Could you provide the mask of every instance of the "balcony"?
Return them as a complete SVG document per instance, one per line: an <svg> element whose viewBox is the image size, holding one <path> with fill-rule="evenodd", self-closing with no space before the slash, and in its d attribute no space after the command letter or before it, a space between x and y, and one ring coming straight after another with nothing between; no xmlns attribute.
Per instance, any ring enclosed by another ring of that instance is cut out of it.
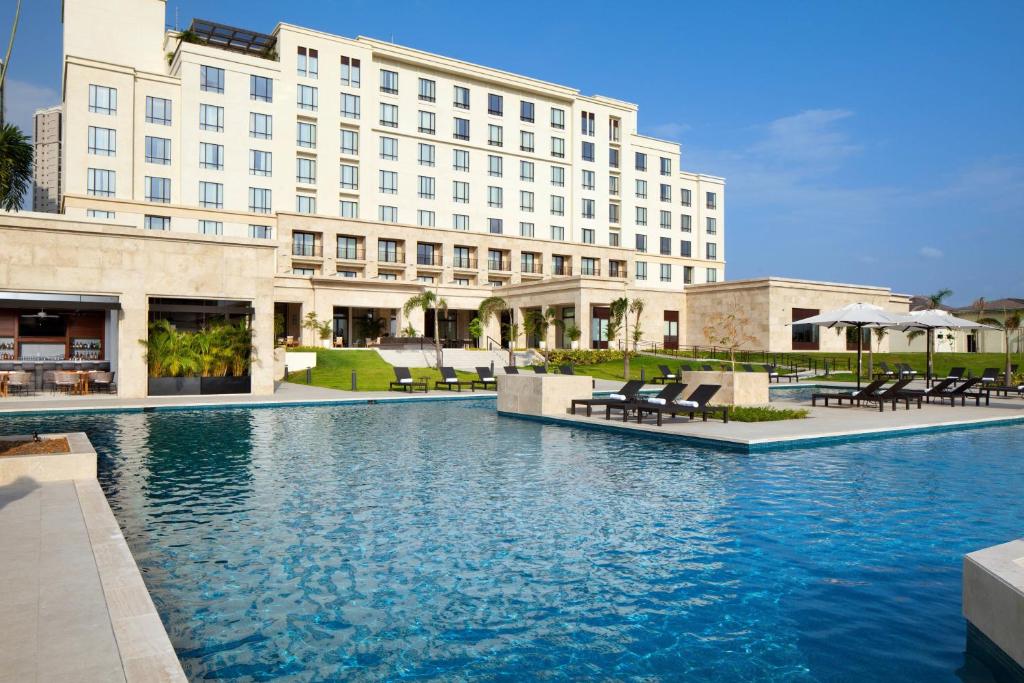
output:
<svg viewBox="0 0 1024 683"><path fill-rule="evenodd" d="M382 249L378 251L378 262L384 264L391 264L404 265L405 261L404 249L390 249L386 250Z"/></svg>
<svg viewBox="0 0 1024 683"><path fill-rule="evenodd" d="M527 275L543 275L543 264L535 259L533 262L522 262L520 270L521 273Z"/></svg>
<svg viewBox="0 0 1024 683"><path fill-rule="evenodd" d="M322 258L322 245L319 243L310 244L306 243L299 243L293 242L292 247L292 257L300 259L314 259L318 260Z"/></svg>
<svg viewBox="0 0 1024 683"><path fill-rule="evenodd" d="M488 270L498 272L511 272L511 265L509 259L488 258Z"/></svg>
<svg viewBox="0 0 1024 683"><path fill-rule="evenodd" d="M601 271L600 264L595 263L590 265L586 264L581 265L579 274L582 276L593 277L600 277Z"/></svg>
<svg viewBox="0 0 1024 683"><path fill-rule="evenodd" d="M561 263L563 264L554 263L552 266L552 275L557 276L569 276L572 272L570 263Z"/></svg>
<svg viewBox="0 0 1024 683"><path fill-rule="evenodd" d="M624 279L628 278L626 264L614 261L609 263L609 268L608 277L616 279Z"/></svg>
<svg viewBox="0 0 1024 683"><path fill-rule="evenodd" d="M457 256L452 257L452 266L454 269L467 270L478 270L478 261L476 257L468 256Z"/></svg>
<svg viewBox="0 0 1024 683"><path fill-rule="evenodd" d="M277 44L277 37L270 35L246 30L202 19L193 19L190 28L180 34L180 42L199 44L273 61L278 61Z"/></svg>
<svg viewBox="0 0 1024 683"><path fill-rule="evenodd" d="M706 208L710 210L715 210L717 207L717 202L715 201L708 201L706 204Z"/></svg>
<svg viewBox="0 0 1024 683"><path fill-rule="evenodd" d="M339 260L354 261L366 261L365 249L362 247L339 247L337 250L337 254L336 258Z"/></svg>

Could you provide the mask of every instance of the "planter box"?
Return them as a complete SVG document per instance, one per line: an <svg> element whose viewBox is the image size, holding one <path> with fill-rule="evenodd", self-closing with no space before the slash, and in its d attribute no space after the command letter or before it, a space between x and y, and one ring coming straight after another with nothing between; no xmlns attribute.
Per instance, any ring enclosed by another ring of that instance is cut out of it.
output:
<svg viewBox="0 0 1024 683"><path fill-rule="evenodd" d="M153 396L166 396L199 395L201 392L201 381L199 377L175 377L153 378L148 378L148 395Z"/></svg>
<svg viewBox="0 0 1024 683"><path fill-rule="evenodd" d="M251 393L251 379L248 375L243 377L203 377L200 381L200 393L204 395L217 394L230 394Z"/></svg>
<svg viewBox="0 0 1024 683"><path fill-rule="evenodd" d="M685 372L681 376L681 381L688 385L683 396L688 397L700 384L715 384L721 387L710 402L715 405L767 405L769 401L769 391L768 374L761 372L737 372L701 371Z"/></svg>

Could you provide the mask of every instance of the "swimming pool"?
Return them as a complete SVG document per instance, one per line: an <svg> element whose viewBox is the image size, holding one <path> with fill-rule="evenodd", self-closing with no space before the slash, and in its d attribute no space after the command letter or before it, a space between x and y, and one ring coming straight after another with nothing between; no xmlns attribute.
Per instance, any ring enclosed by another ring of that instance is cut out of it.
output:
<svg viewBox="0 0 1024 683"><path fill-rule="evenodd" d="M1024 524L1018 493L1024 489L1024 429L1000 427L742 456L656 440L496 417L492 401L361 406L61 415L60 429L87 431L101 455L100 478L186 670L191 679L488 678L691 678L695 680L986 681L982 666L964 655L964 623L960 615L960 566L962 553L1018 537ZM51 417L5 417L0 433L52 428Z"/></svg>

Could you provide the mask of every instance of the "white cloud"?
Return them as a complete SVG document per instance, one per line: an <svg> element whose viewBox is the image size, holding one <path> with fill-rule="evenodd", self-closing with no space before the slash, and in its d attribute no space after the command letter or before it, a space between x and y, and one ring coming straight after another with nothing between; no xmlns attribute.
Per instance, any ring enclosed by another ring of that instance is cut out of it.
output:
<svg viewBox="0 0 1024 683"><path fill-rule="evenodd" d="M764 137L748 150L773 165L780 165L812 168L818 172L833 169L846 159L861 152L861 146L852 143L846 133L837 127L838 123L852 116L853 112L840 109L815 109L803 111L797 114L776 119L764 126Z"/></svg>
<svg viewBox="0 0 1024 683"><path fill-rule="evenodd" d="M652 128L650 133L653 137L676 141L680 141L682 134L690 130L691 126L688 124L677 122L669 122L656 125Z"/></svg>
<svg viewBox="0 0 1024 683"><path fill-rule="evenodd" d="M54 90L50 88L12 79L8 77L5 84L5 99L6 115L5 120L18 126L25 133L31 136L33 129L33 115L36 110L52 106L60 103L60 94Z"/></svg>
<svg viewBox="0 0 1024 683"><path fill-rule="evenodd" d="M943 252L936 248L928 246L924 246L919 249L919 254L923 257L931 259L939 259L943 257Z"/></svg>

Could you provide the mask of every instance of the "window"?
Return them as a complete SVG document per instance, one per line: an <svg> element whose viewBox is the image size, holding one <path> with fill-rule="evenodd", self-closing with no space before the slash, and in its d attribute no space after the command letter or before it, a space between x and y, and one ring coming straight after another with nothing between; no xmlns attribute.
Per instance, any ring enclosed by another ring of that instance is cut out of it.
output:
<svg viewBox="0 0 1024 683"><path fill-rule="evenodd" d="M551 235L551 239L555 241L564 241L565 237L564 226L558 226L552 225L550 227Z"/></svg>
<svg viewBox="0 0 1024 683"><path fill-rule="evenodd" d="M559 255L552 255L552 275L567 275L569 274L566 261L566 257Z"/></svg>
<svg viewBox="0 0 1024 683"><path fill-rule="evenodd" d="M581 174L582 182L582 189L587 190L595 190L595 174L593 171L583 170Z"/></svg>
<svg viewBox="0 0 1024 683"><path fill-rule="evenodd" d="M116 131L112 129L88 126L88 153L103 156L115 156L116 152Z"/></svg>
<svg viewBox="0 0 1024 683"><path fill-rule="evenodd" d="M398 157L398 140L395 138L382 136L380 139L380 158L387 160L397 161Z"/></svg>
<svg viewBox="0 0 1024 683"><path fill-rule="evenodd" d="M423 78L419 78L418 86L418 96L419 100L427 102L436 102L436 82L432 80Z"/></svg>
<svg viewBox="0 0 1024 683"><path fill-rule="evenodd" d="M87 209L87 217L91 218L106 219L116 219L116 212L103 210L93 209Z"/></svg>
<svg viewBox="0 0 1024 683"><path fill-rule="evenodd" d="M610 231L608 236L609 238L609 246L616 247L620 246L621 238L619 232L615 231Z"/></svg>
<svg viewBox="0 0 1024 683"><path fill-rule="evenodd" d="M398 207L382 205L379 208L379 218L382 222L397 223L398 221Z"/></svg>
<svg viewBox="0 0 1024 683"><path fill-rule="evenodd" d="M581 132L583 135L592 136L595 134L595 117L594 113L590 113L583 111L581 114Z"/></svg>
<svg viewBox="0 0 1024 683"><path fill-rule="evenodd" d="M558 108L551 108L551 126L556 129L564 129L565 125L565 111Z"/></svg>
<svg viewBox="0 0 1024 683"><path fill-rule="evenodd" d="M171 217L162 216L146 215L144 218L144 229L151 230L165 231L170 230L171 224Z"/></svg>
<svg viewBox="0 0 1024 683"><path fill-rule="evenodd" d="M551 166L551 184L554 186L561 187L565 185L565 168L558 166Z"/></svg>
<svg viewBox="0 0 1024 683"><path fill-rule="evenodd" d="M435 178L426 176L418 176L418 194L420 198L429 199L435 199Z"/></svg>
<svg viewBox="0 0 1024 683"><path fill-rule="evenodd" d="M539 273L539 260L537 254L528 252L522 252L521 257L520 272L525 273Z"/></svg>
<svg viewBox="0 0 1024 683"><path fill-rule="evenodd" d="M647 263L642 261L637 261L635 264L635 274L636 280L641 281L647 281Z"/></svg>
<svg viewBox="0 0 1024 683"><path fill-rule="evenodd" d="M526 212L534 212L534 193L529 191L520 191L520 210Z"/></svg>
<svg viewBox="0 0 1024 683"><path fill-rule="evenodd" d="M684 284L693 284L694 270L693 266L683 266L683 280Z"/></svg>
<svg viewBox="0 0 1024 683"><path fill-rule="evenodd" d="M636 224L640 226L647 226L647 209L643 207L636 207Z"/></svg>
<svg viewBox="0 0 1024 683"><path fill-rule="evenodd" d="M659 211L659 224L662 229L671 229L671 211Z"/></svg>
<svg viewBox="0 0 1024 683"><path fill-rule="evenodd" d="M223 235L223 223L219 221L207 220L200 219L198 222L198 230L199 234L208 235Z"/></svg>
<svg viewBox="0 0 1024 683"><path fill-rule="evenodd" d="M379 273L377 277L381 280L390 281L397 280L397 275L394 273Z"/></svg>
<svg viewBox="0 0 1024 683"><path fill-rule="evenodd" d="M297 47L297 75L314 79L318 78L318 50L304 47Z"/></svg>
<svg viewBox="0 0 1024 683"><path fill-rule="evenodd" d="M297 87L297 106L301 109L315 111L318 109L318 90L316 87L299 84Z"/></svg>
<svg viewBox="0 0 1024 683"><path fill-rule="evenodd" d="M223 107L205 104L200 104L200 110L199 121L201 130L217 132L222 132L224 127L224 111Z"/></svg>
<svg viewBox="0 0 1024 683"><path fill-rule="evenodd" d="M647 249L647 244L646 235L640 234L635 234L635 250L642 253L646 253Z"/></svg>
<svg viewBox="0 0 1024 683"><path fill-rule="evenodd" d="M338 259L355 260L359 259L358 248L358 243L357 238L348 236L337 236L336 256Z"/></svg>
<svg viewBox="0 0 1024 683"><path fill-rule="evenodd" d="M706 192L706 209L716 209L717 205L717 200L716 193L712 192Z"/></svg>
<svg viewBox="0 0 1024 683"><path fill-rule="evenodd" d="M457 203L469 203L469 182L453 181L453 200Z"/></svg>
<svg viewBox="0 0 1024 683"><path fill-rule="evenodd" d="M635 182L636 187L635 194L637 198L647 198L647 181L637 179Z"/></svg>
<svg viewBox="0 0 1024 683"><path fill-rule="evenodd" d="M590 257L582 257L580 263L580 274L592 276L599 274L598 260Z"/></svg>
<svg viewBox="0 0 1024 683"><path fill-rule="evenodd" d="M145 159L147 163L166 165L171 164L171 143L170 139L149 136L145 136Z"/></svg>
<svg viewBox="0 0 1024 683"><path fill-rule="evenodd" d="M208 143L200 143L199 159L200 163L200 168L214 170L223 170L224 154L224 149L223 145Z"/></svg>
<svg viewBox="0 0 1024 683"><path fill-rule="evenodd" d="M341 85L350 86L356 88L360 87L361 75L361 63L359 59L350 58L345 56L341 56L340 61L341 70L340 73L341 77L340 79Z"/></svg>
<svg viewBox="0 0 1024 683"><path fill-rule="evenodd" d="M470 283L468 278L457 277L453 279L453 284L457 286L468 286Z"/></svg>
<svg viewBox="0 0 1024 683"><path fill-rule="evenodd" d="M171 180L167 178L145 176L144 181L144 196L146 201L156 203L169 203L171 200L170 192L171 186Z"/></svg>
<svg viewBox="0 0 1024 683"><path fill-rule="evenodd" d="M582 242L588 244L593 244L595 241L595 233L594 229L584 228L581 233Z"/></svg>
<svg viewBox="0 0 1024 683"><path fill-rule="evenodd" d="M418 148L418 161L420 165L432 167L435 166L435 145L424 143L419 143Z"/></svg>
<svg viewBox="0 0 1024 683"><path fill-rule="evenodd" d="M533 102L527 101L520 101L520 120L524 122L534 123L535 117L535 107Z"/></svg>
<svg viewBox="0 0 1024 683"><path fill-rule="evenodd" d="M380 72L380 91L389 94L398 94L398 73L390 70L386 70L382 69Z"/></svg>
<svg viewBox="0 0 1024 683"><path fill-rule="evenodd" d="M316 214L316 197L305 195L296 195L296 213L312 214Z"/></svg>
<svg viewBox="0 0 1024 683"><path fill-rule="evenodd" d="M715 217L706 217L706 230L707 234L717 234L717 221Z"/></svg>
<svg viewBox="0 0 1024 683"><path fill-rule="evenodd" d="M488 249L488 269L497 271L510 270L510 265L507 259L503 258L504 255L502 251L497 249Z"/></svg>
<svg viewBox="0 0 1024 683"><path fill-rule="evenodd" d="M494 177L502 177L503 173L503 168L502 157L494 155L488 155L488 175Z"/></svg>
<svg viewBox="0 0 1024 683"><path fill-rule="evenodd" d="M433 112L419 111L418 114L419 121L418 130L420 133L435 134L436 132L435 114Z"/></svg>
<svg viewBox="0 0 1024 683"><path fill-rule="evenodd" d="M359 119L361 115L360 106L360 96L343 93L341 96L341 116L345 118Z"/></svg>
<svg viewBox="0 0 1024 683"><path fill-rule="evenodd" d="M503 127L498 125L488 124L488 144L494 146L503 146Z"/></svg>
<svg viewBox="0 0 1024 683"><path fill-rule="evenodd" d="M398 127L398 106L386 103L380 103L380 124L389 127Z"/></svg>
<svg viewBox="0 0 1024 683"><path fill-rule="evenodd" d="M529 237L531 238L535 236L535 227L534 223L524 222L520 222L520 236L525 237Z"/></svg>
<svg viewBox="0 0 1024 683"><path fill-rule="evenodd" d="M691 215L687 214L680 214L680 224L682 232L688 233L692 232L692 219Z"/></svg>
<svg viewBox="0 0 1024 683"><path fill-rule="evenodd" d="M88 108L89 112L109 115L116 114L117 110L117 90L114 88L90 84L89 87L89 103Z"/></svg>
<svg viewBox="0 0 1024 683"><path fill-rule="evenodd" d="M612 147L609 151L609 166L612 168L619 168L620 163L619 160L619 150Z"/></svg>
<svg viewBox="0 0 1024 683"><path fill-rule="evenodd" d="M521 151L530 152L534 152L535 150L534 133L527 131L520 131L520 147Z"/></svg>
<svg viewBox="0 0 1024 683"><path fill-rule="evenodd" d="M87 190L89 195L109 197L114 196L116 189L116 179L115 172L111 170L89 168L87 172Z"/></svg>
<svg viewBox="0 0 1024 683"><path fill-rule="evenodd" d="M522 181L533 182L534 178L535 167L533 162L525 161L520 161L520 178Z"/></svg>
<svg viewBox="0 0 1024 683"><path fill-rule="evenodd" d="M660 200L664 202L670 202L671 198L672 190L670 185L666 184L660 184Z"/></svg>
<svg viewBox="0 0 1024 683"><path fill-rule="evenodd" d="M691 190L684 188L680 190L681 205L685 207L691 207Z"/></svg>
<svg viewBox="0 0 1024 683"><path fill-rule="evenodd" d="M146 122L161 125L171 125L172 121L172 104L171 100L157 97L146 96L146 113L145 118Z"/></svg>
<svg viewBox="0 0 1024 683"><path fill-rule="evenodd" d="M565 154L565 142L563 138L555 137L551 137L551 155L556 158L564 158Z"/></svg>
<svg viewBox="0 0 1024 683"><path fill-rule="evenodd" d="M492 115L503 116L503 98L501 95L493 94L488 94L488 113Z"/></svg>
<svg viewBox="0 0 1024 683"><path fill-rule="evenodd" d="M296 182L306 184L316 184L316 160L299 157L296 160Z"/></svg>
<svg viewBox="0 0 1024 683"><path fill-rule="evenodd" d="M272 239L272 227L267 225L261 225L249 224L248 229L249 237L256 239Z"/></svg>
<svg viewBox="0 0 1024 683"><path fill-rule="evenodd" d="M219 183L199 181L199 202L201 207L206 208L215 208L219 209L223 208L223 184Z"/></svg>
<svg viewBox="0 0 1024 683"><path fill-rule="evenodd" d="M250 78L250 99L256 101L273 102L273 82L271 78L252 75Z"/></svg>
<svg viewBox="0 0 1024 683"><path fill-rule="evenodd" d="M609 117L609 142L620 142L620 137L621 121L619 118Z"/></svg>
<svg viewBox="0 0 1024 683"><path fill-rule="evenodd" d="M663 255L671 255L672 251L671 239L666 237L661 237L659 240L659 253Z"/></svg>
<svg viewBox="0 0 1024 683"><path fill-rule="evenodd" d="M672 279L671 274L671 264L660 264L660 282L671 282Z"/></svg>
<svg viewBox="0 0 1024 683"><path fill-rule="evenodd" d="M613 203L609 203L608 207L609 215L609 223L620 223L620 205Z"/></svg>
<svg viewBox="0 0 1024 683"><path fill-rule="evenodd" d="M422 227L435 227L435 212L428 210L417 210L417 224Z"/></svg>
<svg viewBox="0 0 1024 683"><path fill-rule="evenodd" d="M717 268L706 268L706 282L711 283L717 282ZM814 326L817 332L817 326Z"/></svg>
<svg viewBox="0 0 1024 683"><path fill-rule="evenodd" d="M435 245L427 243L418 242L416 246L416 261L417 265L425 265L429 266L434 265L439 265L439 259L435 259Z"/></svg>
<svg viewBox="0 0 1024 683"><path fill-rule="evenodd" d="M308 232L303 232L295 231L292 235L292 255L309 257L320 255L317 243L316 234Z"/></svg>
<svg viewBox="0 0 1024 683"><path fill-rule="evenodd" d="M716 243L712 242L706 242L706 258L709 260L715 260L717 257L717 247Z"/></svg>
<svg viewBox="0 0 1024 683"><path fill-rule="evenodd" d="M272 139L272 116L267 114L250 113L250 137L260 139Z"/></svg>
<svg viewBox="0 0 1024 683"><path fill-rule="evenodd" d="M457 108L466 109L470 109L470 94L469 89L461 86L454 86L454 106Z"/></svg>
<svg viewBox="0 0 1024 683"><path fill-rule="evenodd" d="M495 234L503 234L503 220L496 218L488 218L488 228L490 233ZM507 268L502 268L503 270L507 270Z"/></svg>
<svg viewBox="0 0 1024 683"><path fill-rule="evenodd" d="M456 139L465 140L469 140L470 131L469 120L456 117L454 120L454 130L453 137Z"/></svg>
<svg viewBox="0 0 1024 683"><path fill-rule="evenodd" d="M468 215L460 214L453 214L453 226L455 230L468 231L469 229L469 219Z"/></svg>
<svg viewBox="0 0 1024 683"><path fill-rule="evenodd" d="M647 155L643 153L637 152L635 154L635 170L642 171L647 171Z"/></svg>
<svg viewBox="0 0 1024 683"><path fill-rule="evenodd" d="M224 93L224 70L219 68L206 66L204 65L200 67L200 82L201 90L209 92L220 93Z"/></svg>
<svg viewBox="0 0 1024 683"><path fill-rule="evenodd" d="M379 172L379 192L387 194L397 194L398 188L397 189L398 177L397 172L383 170Z"/></svg>
<svg viewBox="0 0 1024 683"><path fill-rule="evenodd" d="M453 152L453 169L459 171L469 171L469 151L456 149Z"/></svg>
<svg viewBox="0 0 1024 683"><path fill-rule="evenodd" d="M595 158L595 147L593 142L584 141L582 144L582 160L587 161L593 162Z"/></svg>
<svg viewBox="0 0 1024 683"><path fill-rule="evenodd" d="M564 214L564 197L555 195L551 195L551 214L560 216Z"/></svg>
<svg viewBox="0 0 1024 683"><path fill-rule="evenodd" d="M340 129L340 153L348 155L357 155L359 151L359 132L345 129Z"/></svg>
<svg viewBox="0 0 1024 683"><path fill-rule="evenodd" d="M595 200L591 199L581 199L581 215L583 218L592 219L595 217Z"/></svg>
<svg viewBox="0 0 1024 683"><path fill-rule="evenodd" d="M680 257L692 257L692 242L688 240L680 240Z"/></svg>
<svg viewBox="0 0 1024 683"><path fill-rule="evenodd" d="M358 167L354 165L340 164L340 188L354 190L358 189Z"/></svg>
<svg viewBox="0 0 1024 683"><path fill-rule="evenodd" d="M502 187L490 186L488 188L488 206L492 208L503 208L503 191Z"/></svg>
<svg viewBox="0 0 1024 683"><path fill-rule="evenodd" d="M660 174L663 176L670 176L672 172L672 163L670 158L660 157Z"/></svg>
<svg viewBox="0 0 1024 683"><path fill-rule="evenodd" d="M339 216L346 218L358 218L358 203L354 201L342 200L339 205Z"/></svg>
<svg viewBox="0 0 1024 683"><path fill-rule="evenodd" d="M609 194L614 196L618 196L620 192L620 178L615 175L609 175Z"/></svg>

